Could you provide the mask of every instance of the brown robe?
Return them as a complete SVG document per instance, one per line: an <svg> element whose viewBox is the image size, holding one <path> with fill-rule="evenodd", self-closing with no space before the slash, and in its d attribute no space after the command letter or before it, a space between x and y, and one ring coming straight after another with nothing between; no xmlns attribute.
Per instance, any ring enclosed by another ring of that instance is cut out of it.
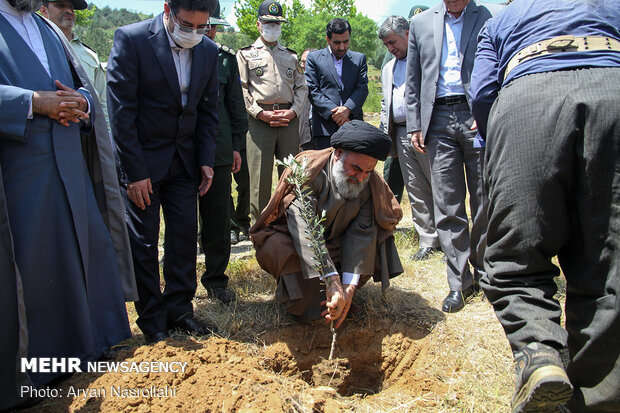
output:
<svg viewBox="0 0 620 413"><path fill-rule="evenodd" d="M302 152L296 158L306 157L311 161L309 186L313 189L313 199L319 212L324 208L327 216L325 239L330 258L323 272L329 273L334 270L357 273L372 277L386 289L389 285L389 279L403 272L394 242L393 231L402 217L401 208L384 180L374 170L370 175L368 187L354 200L343 200L333 187L330 177L331 173L330 161L334 148ZM295 228L303 224L295 217L296 204L292 186L286 180L291 171L285 170L272 197L250 232L259 265L277 279L284 275L302 273L304 279L316 278L319 274L313 269L308 254L304 250L307 243L302 228ZM286 286L291 300L304 293L302 287L288 280ZM359 228L364 228L364 234L360 234Z"/></svg>

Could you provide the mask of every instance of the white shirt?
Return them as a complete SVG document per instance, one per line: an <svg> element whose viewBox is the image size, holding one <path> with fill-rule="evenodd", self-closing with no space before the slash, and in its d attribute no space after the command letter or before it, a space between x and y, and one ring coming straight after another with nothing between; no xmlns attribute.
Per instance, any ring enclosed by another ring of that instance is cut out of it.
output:
<svg viewBox="0 0 620 413"><path fill-rule="evenodd" d="M461 66L459 54L461 36L466 8L461 13L457 19L447 12L444 3L444 34L443 38L441 59L439 69L439 76L436 97L441 97L455 95L464 95L465 93L461 79Z"/></svg>
<svg viewBox="0 0 620 413"><path fill-rule="evenodd" d="M407 110L405 97L406 81L406 56L404 59L396 60L394 66L392 88L392 118L393 122L402 124L406 122L406 112Z"/></svg>
<svg viewBox="0 0 620 413"><path fill-rule="evenodd" d="M338 77L339 82L341 87L343 87L342 81L342 77L343 59L337 59L336 57L331 50L331 47L328 46L331 54L332 58ZM340 100L339 104L342 105L342 100Z"/></svg>
<svg viewBox="0 0 620 413"><path fill-rule="evenodd" d="M47 56L40 31L31 13L21 13L7 3L7 0L0 0L0 12L8 21L11 25L18 33L35 54L50 77L51 77L51 73Z"/></svg>
<svg viewBox="0 0 620 413"><path fill-rule="evenodd" d="M192 50L187 48L182 48L178 47L171 37L163 15L162 18L171 49L171 51L177 74L179 84L182 97L182 107L185 108L187 103L187 98L191 77L192 55Z"/></svg>

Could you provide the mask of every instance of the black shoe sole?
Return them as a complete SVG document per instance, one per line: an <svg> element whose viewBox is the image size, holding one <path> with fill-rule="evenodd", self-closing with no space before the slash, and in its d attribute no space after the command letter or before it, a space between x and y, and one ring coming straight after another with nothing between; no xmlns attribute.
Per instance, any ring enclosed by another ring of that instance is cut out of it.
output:
<svg viewBox="0 0 620 413"><path fill-rule="evenodd" d="M573 393L573 388L565 372L561 367L555 366L544 366L534 371L515 397L512 404L512 413L544 413L557 411L558 405L568 402L571 398Z"/></svg>

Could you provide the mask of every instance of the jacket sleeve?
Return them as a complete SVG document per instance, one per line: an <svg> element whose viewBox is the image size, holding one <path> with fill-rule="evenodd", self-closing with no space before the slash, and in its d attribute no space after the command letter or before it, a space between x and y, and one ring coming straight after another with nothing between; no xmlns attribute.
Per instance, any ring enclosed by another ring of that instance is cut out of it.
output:
<svg viewBox="0 0 620 413"><path fill-rule="evenodd" d="M409 35L408 46L406 78L406 89L405 96L407 108L406 122L407 126L407 132L421 131L420 105L421 70L419 56L419 51L413 24L415 19L412 19Z"/></svg>
<svg viewBox="0 0 620 413"><path fill-rule="evenodd" d="M329 120L332 114L331 110L337 106L339 106L324 95L321 90L321 83L320 68L318 64L315 60L314 53L310 53L306 62L306 70L305 75L310 99L313 107L324 119Z"/></svg>
<svg viewBox="0 0 620 413"><path fill-rule="evenodd" d="M233 145L233 150L239 152L241 147L241 140L245 138L248 128L247 116L244 105L242 88L240 83L238 66L236 58L231 58L231 78L229 83L227 86L227 94L225 98L225 102L228 112L231 126Z"/></svg>
<svg viewBox="0 0 620 413"><path fill-rule="evenodd" d="M29 121L28 116L32 102L33 91L13 86L4 85L0 85L0 138L23 142L25 142L27 129Z"/></svg>
<svg viewBox="0 0 620 413"><path fill-rule="evenodd" d="M383 68L381 82L382 80L382 94L380 114L380 124L379 129L388 134L388 116L385 99L386 93L388 93L392 90L385 83L386 76L385 78L386 68L389 66L387 65Z"/></svg>
<svg viewBox="0 0 620 413"><path fill-rule="evenodd" d="M218 77L218 50L214 43L209 43L209 49L205 57L205 66L203 70L209 71L210 75L198 105L197 110L197 118L195 130L195 134L197 142L198 156L198 164L200 167L205 166L213 167L215 162L215 151L217 135L219 128L218 105L219 82Z"/></svg>
<svg viewBox="0 0 620 413"><path fill-rule="evenodd" d="M238 65L239 77L240 81L246 110L252 117L256 118L259 113L263 110L254 99L251 94L250 90L249 81L249 72L248 63L244 54L240 50L236 55Z"/></svg>
<svg viewBox="0 0 620 413"><path fill-rule="evenodd" d="M308 98L308 87L306 82L305 75L298 70L294 70L294 78L295 82L294 87L294 98L293 103L291 109L295 112L298 118L302 114L305 103ZM297 61L297 66L299 69L299 62ZM296 60L298 59L295 57Z"/></svg>
<svg viewBox="0 0 620 413"><path fill-rule="evenodd" d="M135 46L130 37L121 26L115 33L113 46L109 57L107 73L108 85L108 97L107 102L111 129L117 151L124 171L127 175L129 182L135 182L149 178L149 174L138 135L136 124L138 105L137 97L139 81L139 71Z"/></svg>
<svg viewBox="0 0 620 413"><path fill-rule="evenodd" d="M479 132L483 139L486 139L487 126L489 113L492 106L497 97L500 86L498 77L499 73L499 60L490 36L488 24L486 24L480 32L476 57L471 77L470 94L472 98L472 114L476 121Z"/></svg>
<svg viewBox="0 0 620 413"><path fill-rule="evenodd" d="M368 95L368 88L367 67L366 56L363 54L361 54L361 59L359 65L359 70L357 74L357 82L356 87L354 91L344 104L348 108L353 112L361 112L364 103Z"/></svg>

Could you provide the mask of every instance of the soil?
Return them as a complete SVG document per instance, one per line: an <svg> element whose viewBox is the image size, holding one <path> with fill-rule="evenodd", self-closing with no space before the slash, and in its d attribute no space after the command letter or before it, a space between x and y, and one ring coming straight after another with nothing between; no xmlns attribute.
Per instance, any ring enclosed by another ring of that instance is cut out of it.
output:
<svg viewBox="0 0 620 413"><path fill-rule="evenodd" d="M423 395L428 393L445 394L449 386L443 381L426 373L424 368L433 362L428 350L430 341L428 332L390 320L367 319L362 322L346 324L339 330L334 360L326 360L329 354L331 339L329 328L323 324L296 324L262 334L256 343L246 343L214 337L199 341L190 338L165 340L154 345L129 348L116 354L112 360L134 362L150 361L167 362L171 361L188 363L184 372L152 373L77 373L56 387L64 397L49 398L28 411L41 412L130 412L291 411L326 411L333 412L351 410L354 403L362 398L370 399L374 397L389 398L391 394ZM113 388L118 390L143 389L139 396L124 396L112 392ZM68 395L81 390L79 397Z"/></svg>

